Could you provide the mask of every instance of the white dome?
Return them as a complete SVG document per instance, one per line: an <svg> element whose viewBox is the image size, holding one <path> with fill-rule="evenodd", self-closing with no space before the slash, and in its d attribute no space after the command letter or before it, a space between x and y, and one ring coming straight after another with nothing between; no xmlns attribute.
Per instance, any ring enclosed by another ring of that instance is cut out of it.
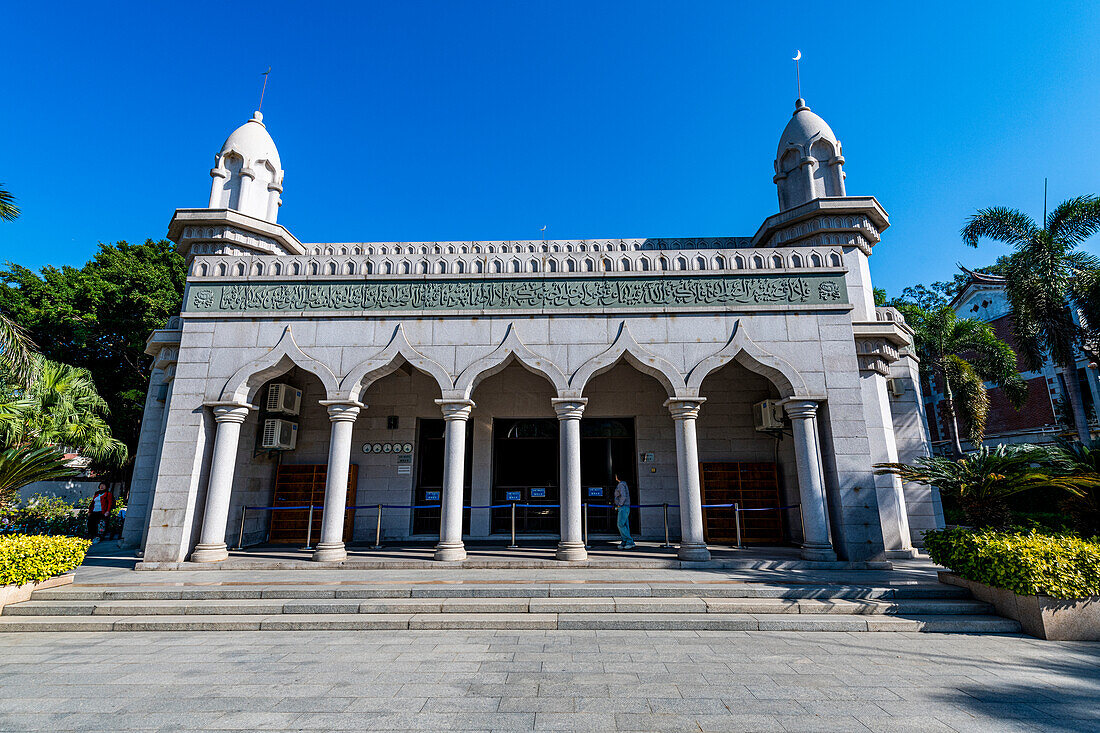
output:
<svg viewBox="0 0 1100 733"><path fill-rule="evenodd" d="M780 158L789 147L795 146L805 151L809 150L811 144L818 139L824 139L832 143L835 147L839 147L837 139L829 125L819 116L811 111L802 98L796 100L796 108L791 119L786 126L779 142L776 158Z"/></svg>
<svg viewBox="0 0 1100 733"><path fill-rule="evenodd" d="M215 166L211 171L212 181L209 209L232 209L248 215L275 223L281 202L282 184L284 175L276 146L262 121L262 114L257 110L250 120L235 130L226 140L215 158Z"/></svg>
<svg viewBox="0 0 1100 733"><path fill-rule="evenodd" d="M277 170L281 169L280 158L274 142L262 121L263 117L261 112L256 111L251 119L234 131L227 139L220 150L220 155L233 151L244 157L247 166L259 161L268 161Z"/></svg>
<svg viewBox="0 0 1100 733"><path fill-rule="evenodd" d="M841 150L841 145L829 125L819 116L813 113L800 97L795 103L795 111L783 131L779 143L774 164L775 175L772 180L777 186L780 212L819 198L846 196L843 169L844 160Z"/></svg>

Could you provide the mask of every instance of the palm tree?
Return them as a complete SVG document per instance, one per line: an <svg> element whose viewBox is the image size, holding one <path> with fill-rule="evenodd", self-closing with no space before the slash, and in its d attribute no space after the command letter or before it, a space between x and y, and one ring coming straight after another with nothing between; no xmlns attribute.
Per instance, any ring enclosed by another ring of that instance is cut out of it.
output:
<svg viewBox="0 0 1100 733"><path fill-rule="evenodd" d="M33 342L21 327L4 314L0 312L0 371L8 371L16 381L25 386L29 385L33 377L34 355L37 349ZM21 213L19 207L15 205L13 196L0 183L0 220L11 221L17 218Z"/></svg>
<svg viewBox="0 0 1100 733"><path fill-rule="evenodd" d="M1059 488L1079 496L1085 487L1100 487L1100 476L1071 475L1072 468L1061 452L1030 445L999 445L993 448L982 447L958 460L942 457L918 457L912 465L897 463L883 463L874 465L876 475L895 474L905 482L912 481L929 484L939 489L941 494L957 500L968 524L977 527L1005 527L1011 522L1011 513L1006 502L1009 496L1031 489Z"/></svg>
<svg viewBox="0 0 1100 733"><path fill-rule="evenodd" d="M1080 250L1080 245L1100 228L1100 199L1090 195L1068 200L1060 204L1039 227L1029 216L1015 209L997 207L980 210L969 219L961 234L966 244L976 246L983 237L1009 244L1014 249L1004 274L1017 341L1028 367L1040 370L1047 356L1062 369L1065 389L1078 439L1083 443L1089 443L1089 433L1077 371L1077 349L1084 344L1087 334L1071 313L1070 300L1080 288L1079 279L1090 277L1100 266L1100 260Z"/></svg>
<svg viewBox="0 0 1100 733"><path fill-rule="evenodd" d="M9 389L4 397L0 397L0 443L10 446L39 446L54 445L75 447L83 456L111 465L123 465L127 456L125 444L113 437L104 417L110 413L107 403L97 392L90 372L86 369L52 361L38 357L36 369L36 377L30 387Z"/></svg>
<svg viewBox="0 0 1100 733"><path fill-rule="evenodd" d="M21 212L19 207L15 203L15 197L0 184L0 220L11 221L19 217Z"/></svg>
<svg viewBox="0 0 1100 733"><path fill-rule="evenodd" d="M957 414L962 414L967 423L969 440L976 449L983 439L989 403L985 382L990 382L1002 388L1015 407L1021 407L1027 396L1027 387L1017 370L1016 356L1010 346L998 338L989 324L979 320L959 317L949 304L929 311L912 306L900 306L908 324L914 329L914 342L923 370L935 377L943 387L946 398L944 402L948 416L947 420L955 457L963 456Z"/></svg>
<svg viewBox="0 0 1100 733"><path fill-rule="evenodd" d="M50 446L41 447L17 446L0 451L0 507L13 500L16 491L23 486L39 481L44 481L73 476L77 473L66 465L65 458L57 448Z"/></svg>

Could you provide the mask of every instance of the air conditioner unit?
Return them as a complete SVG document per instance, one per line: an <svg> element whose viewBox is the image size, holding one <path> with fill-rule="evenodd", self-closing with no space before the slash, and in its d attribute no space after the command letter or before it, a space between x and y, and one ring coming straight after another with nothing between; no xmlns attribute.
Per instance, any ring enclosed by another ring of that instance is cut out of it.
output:
<svg viewBox="0 0 1100 733"><path fill-rule="evenodd" d="M298 427L297 423L279 419L267 419L264 423L264 428L262 438L262 448L272 450L295 450Z"/></svg>
<svg viewBox="0 0 1100 733"><path fill-rule="evenodd" d="M269 386L266 407L266 411L272 413L279 413L296 416L299 412L302 392L286 384L276 383Z"/></svg>
<svg viewBox="0 0 1100 733"><path fill-rule="evenodd" d="M783 427L783 409L776 400L765 400L754 404L753 409L755 428L758 431L768 431L781 430Z"/></svg>
<svg viewBox="0 0 1100 733"><path fill-rule="evenodd" d="M889 378L887 381L888 388L891 395L896 398L899 398L905 394L905 385L901 380L894 378Z"/></svg>

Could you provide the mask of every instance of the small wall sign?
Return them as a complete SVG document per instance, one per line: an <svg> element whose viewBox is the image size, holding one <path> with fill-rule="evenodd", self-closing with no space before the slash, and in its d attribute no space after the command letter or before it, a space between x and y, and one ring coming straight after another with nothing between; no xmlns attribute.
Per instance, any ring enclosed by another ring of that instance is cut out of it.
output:
<svg viewBox="0 0 1100 733"><path fill-rule="evenodd" d="M403 465L405 466L399 465L397 468L397 475L411 475L411 466Z"/></svg>
<svg viewBox="0 0 1100 733"><path fill-rule="evenodd" d="M441 492L437 491L425 491L425 501L440 501L441 497Z"/></svg>
<svg viewBox="0 0 1100 733"><path fill-rule="evenodd" d="M546 488L531 488L529 491L530 498L546 498Z"/></svg>
<svg viewBox="0 0 1100 733"><path fill-rule="evenodd" d="M506 501L511 502L517 502L522 501L522 491L506 491Z"/></svg>
<svg viewBox="0 0 1100 733"><path fill-rule="evenodd" d="M603 487L588 487L588 497L603 497Z"/></svg>

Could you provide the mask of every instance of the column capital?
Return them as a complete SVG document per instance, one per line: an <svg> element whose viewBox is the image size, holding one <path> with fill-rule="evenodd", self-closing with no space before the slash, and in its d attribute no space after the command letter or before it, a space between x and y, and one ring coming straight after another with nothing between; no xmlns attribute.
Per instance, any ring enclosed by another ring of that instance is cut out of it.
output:
<svg viewBox="0 0 1100 733"><path fill-rule="evenodd" d="M668 399L663 403L669 410L674 420L693 419L698 417L699 411L706 398L699 397L685 398L681 398L677 397Z"/></svg>
<svg viewBox="0 0 1100 733"><path fill-rule="evenodd" d="M578 420L582 418L586 406L588 402L588 398L552 398L551 402L555 410L559 420L567 420L571 419Z"/></svg>
<svg viewBox="0 0 1100 733"><path fill-rule="evenodd" d="M329 415L330 421L335 422L342 422L340 421L353 422L356 420L361 409L366 407L363 403L353 400L320 400L319 404L326 407Z"/></svg>
<svg viewBox="0 0 1100 733"><path fill-rule="evenodd" d="M472 410L475 406L474 401L467 399L438 399L434 402L440 406L444 419L449 421L454 420L464 421L468 419Z"/></svg>
<svg viewBox="0 0 1100 733"><path fill-rule="evenodd" d="M810 419L815 418L818 408L818 404L817 400L789 398L780 402L788 416L792 419Z"/></svg>
<svg viewBox="0 0 1100 733"><path fill-rule="evenodd" d="M212 409L216 423L233 423L242 424L247 417L249 412L258 409L251 404L232 401L205 402L204 404Z"/></svg>

